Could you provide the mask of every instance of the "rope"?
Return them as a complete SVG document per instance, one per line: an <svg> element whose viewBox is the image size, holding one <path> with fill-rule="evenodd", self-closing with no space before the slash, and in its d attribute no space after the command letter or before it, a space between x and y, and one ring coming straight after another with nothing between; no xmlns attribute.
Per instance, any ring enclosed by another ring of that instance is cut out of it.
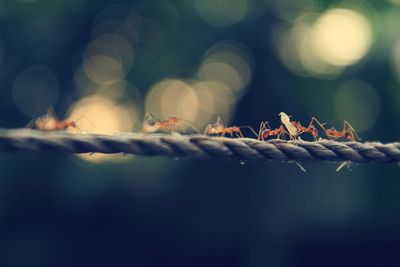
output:
<svg viewBox="0 0 400 267"><path fill-rule="evenodd" d="M43 151L73 153L126 153L144 156L195 157L216 157L241 160L254 160L259 159L300 162L305 161L349 161L361 163L373 162L378 163L400 163L400 142L384 144L377 142L360 143L356 142L340 142L329 140L323 140L312 142L297 140L290 141L276 140L261 141L248 138L239 138L213 137L205 135L154 134L120 133L111 135L89 134L75 134L64 132L45 132L28 129L17 129L13 130L0 130L0 152L10 152L14 151L25 152L34 152Z"/></svg>

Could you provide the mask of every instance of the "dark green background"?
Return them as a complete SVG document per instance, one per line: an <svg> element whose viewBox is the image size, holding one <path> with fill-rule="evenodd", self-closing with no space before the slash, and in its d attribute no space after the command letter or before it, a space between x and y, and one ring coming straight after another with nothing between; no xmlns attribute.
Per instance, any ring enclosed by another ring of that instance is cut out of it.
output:
<svg viewBox="0 0 400 267"><path fill-rule="evenodd" d="M249 162L243 165L236 161L154 158L130 158L121 162L89 163L76 157L44 153L30 154L0 154L0 266L309 266L400 266L400 196L399 165L351 165L352 170L335 171L337 165L325 163L303 164L308 172L304 173L294 164L275 162ZM202 21L193 8L192 0L169 1L179 12L179 21L170 38L161 45L153 46L143 44L136 49L137 57L127 77L143 94L157 80L167 77L187 77L210 46L221 40L231 39L243 43L253 55L255 70L247 92L238 104L231 123L256 125L267 118L278 125L278 112L284 111L305 122L314 115L336 126L341 124L334 115L333 100L336 89L348 79L362 79L375 88L381 102L380 114L374 126L361 134L363 140L379 140L385 142L399 140L400 94L399 84L390 69L391 43L384 44L382 22L369 52L360 62L347 68L335 80L298 76L287 70L278 57L273 44L273 31L284 23L268 6L258 18L224 28L214 27ZM59 78L60 94L54 109L62 115L78 97L71 84L77 64L76 56L90 40L90 33L95 15L112 3L135 7L141 15L148 16L162 24L165 1L37 1L32 2L0 1L0 35L7 59L0 62L0 125L4 128L21 128L31 119L19 112L12 99L11 89L15 78L22 69L35 64L47 65ZM53 42L45 39L36 31L35 24L42 11L46 13L45 22L68 34ZM369 1L381 22L389 9L400 14L400 8L385 1ZM317 1L321 12L339 2ZM396 30L400 26L394 22L383 26ZM139 56L147 49L151 51L149 58Z"/></svg>

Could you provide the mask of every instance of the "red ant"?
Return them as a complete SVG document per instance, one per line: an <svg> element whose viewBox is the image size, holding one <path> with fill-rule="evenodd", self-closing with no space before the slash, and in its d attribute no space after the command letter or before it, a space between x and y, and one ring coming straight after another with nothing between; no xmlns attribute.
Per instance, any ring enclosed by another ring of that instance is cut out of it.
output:
<svg viewBox="0 0 400 267"><path fill-rule="evenodd" d="M177 124L182 123L182 122L187 124L194 129L197 133L199 132L197 128L189 121L180 118L174 117L169 117L168 119L164 120L159 119L152 115L153 114L149 112L147 113L146 113L145 117L149 117L144 121L142 131L146 133L155 132L159 130L168 130L171 132L175 131Z"/></svg>
<svg viewBox="0 0 400 267"><path fill-rule="evenodd" d="M334 127L327 129L324 126L325 123L320 123L317 119L313 117L308 127L305 127L300 124L300 122L292 122L292 123L296 128L298 130L299 134L304 133L310 133L313 137L315 140L319 137L317 129L312 125L315 121L324 131L327 137L330 139L336 140L341 138L346 139L350 139L348 140L355 141L356 139L360 139L356 133L353 127L346 121L344 123L343 130L341 131L336 130Z"/></svg>
<svg viewBox="0 0 400 267"><path fill-rule="evenodd" d="M72 120L59 120L56 115L53 108L51 107L50 107L45 115L44 115L32 120L27 126L28 127L32 127L39 130L44 131L66 130L69 128L74 128L78 133L80 130L77 124L77 122L78 121L85 116L84 115L80 117L77 121Z"/></svg>
<svg viewBox="0 0 400 267"><path fill-rule="evenodd" d="M226 127L223 123L221 117L218 117L215 124L208 124L204 132L204 134L213 135L218 135L225 136L225 134L230 134L232 138L235 135L240 138L243 138L244 136L241 130L242 128L246 128L251 130L255 136L259 136L257 134L251 126L236 126Z"/></svg>
<svg viewBox="0 0 400 267"><path fill-rule="evenodd" d="M276 136L280 139L280 136L285 134L289 135L291 139L293 139L304 133L308 133L312 135L315 141L319 136L318 129L312 124L316 123L322 127L325 130L322 123L320 123L314 116L307 127L303 126L299 121L290 121L289 117L284 112L280 113L283 125L273 131L267 122L261 123L260 130L259 139L263 140L271 136ZM285 129L289 129L290 128L290 132ZM289 126L289 128L286 127Z"/></svg>
<svg viewBox="0 0 400 267"><path fill-rule="evenodd" d="M356 133L356 132L352 126L346 121L344 121L344 124L342 132L337 130L333 127L325 130L326 135L331 139L336 140L341 138L350 140L351 141L356 141L356 139L361 139Z"/></svg>
<svg viewBox="0 0 400 267"><path fill-rule="evenodd" d="M282 125L278 128L274 129L271 128L267 120L266 122L261 122L258 137L258 139L261 140L267 139L269 137L273 136L277 136L278 139L280 139L281 135L289 134Z"/></svg>
<svg viewBox="0 0 400 267"><path fill-rule="evenodd" d="M303 133L309 133L316 141L319 137L319 135L318 131L314 125L314 123L317 123L326 133L326 131L323 125L325 124L319 122L315 117L312 117L312 118L308 126L306 127L305 127L298 121L293 121L291 122L293 125L297 130L297 135L299 135Z"/></svg>

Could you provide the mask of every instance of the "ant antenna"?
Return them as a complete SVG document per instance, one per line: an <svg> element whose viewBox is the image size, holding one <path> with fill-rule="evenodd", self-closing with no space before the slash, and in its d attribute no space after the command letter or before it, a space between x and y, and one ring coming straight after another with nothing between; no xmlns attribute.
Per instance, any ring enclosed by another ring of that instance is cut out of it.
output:
<svg viewBox="0 0 400 267"><path fill-rule="evenodd" d="M212 126L211 124L208 124L205 129L204 133L202 134L206 135L207 134L209 129L213 127Z"/></svg>
<svg viewBox="0 0 400 267"><path fill-rule="evenodd" d="M199 129L191 122L187 120L179 118L176 118L179 120L186 123L187 124L198 133L200 133Z"/></svg>
<svg viewBox="0 0 400 267"><path fill-rule="evenodd" d="M87 115L81 115L76 121L75 119L75 123L76 123L80 120L84 118L84 120L85 118L88 123L89 121L89 124L93 127L91 128L95 128L93 124L86 116Z"/></svg>
<svg viewBox="0 0 400 267"><path fill-rule="evenodd" d="M149 117L154 118L153 114L150 112L146 112L145 117Z"/></svg>
<svg viewBox="0 0 400 267"><path fill-rule="evenodd" d="M35 128L35 123L37 118L32 118L29 122L24 128Z"/></svg>
<svg viewBox="0 0 400 267"><path fill-rule="evenodd" d="M47 115L55 119L57 119L57 117L53 106L50 106L47 111Z"/></svg>
<svg viewBox="0 0 400 267"><path fill-rule="evenodd" d="M352 135L354 135L355 139L362 140L358 135L355 130L350 124L349 122L345 121L344 122L344 130L348 129L350 130ZM347 125L347 129L346 127Z"/></svg>
<svg viewBox="0 0 400 267"><path fill-rule="evenodd" d="M221 117L219 116L218 115L216 122L216 123L222 125L220 126L225 127Z"/></svg>
<svg viewBox="0 0 400 267"><path fill-rule="evenodd" d="M323 126L327 123L322 123L318 121L315 117L312 117L312 118L308 127L309 127L314 124L312 123L315 122L319 125L319 127L325 131L323 132L326 132L326 128Z"/></svg>

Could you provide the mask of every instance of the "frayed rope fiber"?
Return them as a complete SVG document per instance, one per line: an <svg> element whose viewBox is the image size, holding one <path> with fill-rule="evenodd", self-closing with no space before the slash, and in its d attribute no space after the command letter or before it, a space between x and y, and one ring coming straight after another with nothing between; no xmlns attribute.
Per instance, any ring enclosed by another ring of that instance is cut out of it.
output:
<svg viewBox="0 0 400 267"><path fill-rule="evenodd" d="M8 130L2 129L0 133L0 152L7 152L17 151L22 152L32 152L43 151L73 153L124 153L145 156L190 157L216 157L240 160L254 160L258 159L286 161L348 161L360 163L400 163L400 142L383 144L378 142L368 142L364 143L354 142L340 142L329 140L322 140L313 142L298 140L290 141L276 140L261 141L249 138L237 138L215 137L204 135L156 134L118 133L110 135L90 134L81 133L75 134L64 132L46 132L28 129L18 129Z"/></svg>

